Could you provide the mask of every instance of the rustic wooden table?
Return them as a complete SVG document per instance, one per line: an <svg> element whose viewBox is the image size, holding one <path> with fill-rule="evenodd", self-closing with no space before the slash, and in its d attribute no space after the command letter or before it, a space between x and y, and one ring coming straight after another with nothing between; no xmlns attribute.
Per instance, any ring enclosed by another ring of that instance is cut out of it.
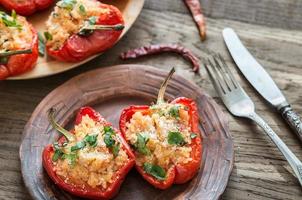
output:
<svg viewBox="0 0 302 200"><path fill-rule="evenodd" d="M202 63L211 52L220 52L226 59L245 89L255 102L258 111L298 157L302 160L302 145L277 113L264 102L238 72L225 47L221 33L222 29L227 26L234 28L255 57L264 65L284 93L295 110L302 115L302 14L302 1L274 0L201 0L207 19L208 37L204 44L200 42L195 25L182 1L168 0L147 0L144 8L136 23L129 32L115 47L96 59L78 68L59 75L34 80L20 81L0 81L0 199L31 199L22 181L18 151L23 128L38 103L52 90L69 79L83 72L100 67L123 63L118 57L120 52L143 45L153 43L179 43L191 49L199 58ZM297 200L302 198L302 191L290 168L281 154L257 126L249 121L232 117L228 114L230 130L235 143L235 165L226 190L222 199L262 199ZM164 54L151 57L130 61L132 63L146 64L167 70L172 66L176 67L177 73L196 83L216 99L218 103L222 105L210 82L205 69L201 68L201 77L193 74L190 70L189 64L178 56L169 54ZM225 112L225 107L221 106Z"/></svg>

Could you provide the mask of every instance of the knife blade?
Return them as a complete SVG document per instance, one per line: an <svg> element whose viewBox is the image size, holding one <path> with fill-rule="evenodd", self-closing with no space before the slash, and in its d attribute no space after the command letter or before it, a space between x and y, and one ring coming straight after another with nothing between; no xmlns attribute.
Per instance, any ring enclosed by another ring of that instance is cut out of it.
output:
<svg viewBox="0 0 302 200"><path fill-rule="evenodd" d="M242 43L237 35L233 29L229 28L225 28L222 33L226 45L234 61L242 73L245 77L264 99L277 109L285 120L295 132L302 143L302 123L300 118L293 110L280 90L269 74L266 71L257 61L250 53Z"/></svg>

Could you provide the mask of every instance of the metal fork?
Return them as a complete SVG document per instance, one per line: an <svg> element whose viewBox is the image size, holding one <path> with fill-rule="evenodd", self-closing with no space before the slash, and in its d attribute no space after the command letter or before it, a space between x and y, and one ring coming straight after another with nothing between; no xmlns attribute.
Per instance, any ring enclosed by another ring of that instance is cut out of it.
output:
<svg viewBox="0 0 302 200"><path fill-rule="evenodd" d="M302 186L302 163L293 153L271 128L255 111L255 107L253 102L240 85L236 80L230 70L226 63L220 54L212 56L212 61L208 58L208 64L205 65L208 72L210 76L212 82L216 90L223 101L228 110L235 116L248 118L252 120L258 124L265 132L275 144L284 156L292 168L298 179L301 186Z"/></svg>

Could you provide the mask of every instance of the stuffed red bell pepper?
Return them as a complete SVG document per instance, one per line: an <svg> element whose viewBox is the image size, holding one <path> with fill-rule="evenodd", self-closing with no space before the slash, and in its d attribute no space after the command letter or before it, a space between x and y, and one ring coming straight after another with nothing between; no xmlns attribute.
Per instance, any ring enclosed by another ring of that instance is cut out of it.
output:
<svg viewBox="0 0 302 200"><path fill-rule="evenodd" d="M38 58L38 36L36 31L31 24L27 22L25 18L17 15L13 10L11 16L3 12L0 12L0 81L8 77L20 74L30 70L34 67Z"/></svg>
<svg viewBox="0 0 302 200"><path fill-rule="evenodd" d="M82 107L76 117L75 127L72 132L67 131L54 121L54 111L52 108L49 113L49 118L53 127L64 135L56 142L47 146L43 152L43 165L46 171L55 184L74 195L88 199L109 199L116 195L126 175L135 164L134 155L130 148L117 129L113 128L111 124L104 119L101 115L89 107Z"/></svg>
<svg viewBox="0 0 302 200"><path fill-rule="evenodd" d="M193 100L183 97L178 98L169 103L164 102L164 94L168 81L174 72L173 68L169 75L161 87L156 104L149 106L131 106L123 110L120 119L120 129L123 136L130 145L135 153L136 159L136 168L141 175L151 184L155 187L161 189L165 189L169 187L173 184L181 184L186 182L193 178L198 171L201 163L201 153L202 149L200 132L198 126L199 119L196 105Z"/></svg>
<svg viewBox="0 0 302 200"><path fill-rule="evenodd" d="M53 0L0 0L0 4L8 10L15 10L18 14L27 16L32 14L38 11L48 8L53 2Z"/></svg>
<svg viewBox="0 0 302 200"><path fill-rule="evenodd" d="M111 47L116 43L121 34L124 27L124 21L121 12L114 6L101 3L96 0L62 0L57 3L46 24L47 29L44 34L47 41L46 44L47 53L51 56L61 61L72 62L77 62L85 59L95 54L102 52Z"/></svg>

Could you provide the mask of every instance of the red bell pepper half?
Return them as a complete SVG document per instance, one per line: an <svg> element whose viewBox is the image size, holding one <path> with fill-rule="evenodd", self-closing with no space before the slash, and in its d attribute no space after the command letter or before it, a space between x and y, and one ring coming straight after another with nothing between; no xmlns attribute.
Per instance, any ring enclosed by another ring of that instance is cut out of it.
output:
<svg viewBox="0 0 302 200"><path fill-rule="evenodd" d="M104 51L112 47L116 43L120 36L124 27L124 22L122 14L119 9L111 5L103 4L101 2L99 9L103 9L107 12L103 12L98 18L95 25L109 26L113 27L111 30L104 28L104 30L94 30L92 34L85 36L79 34L75 34L68 38L60 48L53 50L50 46L46 45L47 53L51 56L58 60L68 62L78 62L83 60L93 55ZM115 24L118 28L113 28Z"/></svg>
<svg viewBox="0 0 302 200"><path fill-rule="evenodd" d="M173 184L181 184L186 182L193 178L196 173L197 173L201 163L201 158L202 146L201 141L202 141L200 133L198 126L199 118L196 103L191 99L183 97L178 98L173 100L170 104L181 104L188 108L188 113L190 117L189 122L190 127L192 132L196 134L192 139L190 146L192 150L190 155L193 160L185 164L177 164L169 168L166 173L166 177L164 180L160 180L151 175L145 171L144 167L135 164L137 170L143 177L146 180L155 187L161 189L165 189L169 188ZM136 106L131 106L123 110L120 119L120 128L122 135L126 138L126 134L127 128L126 123L130 121L132 117L136 112L140 112L144 115L148 114L151 106L143 105L138 105ZM158 103L163 102L163 98L167 83L174 71L173 68L169 75L161 87L158 98Z"/></svg>
<svg viewBox="0 0 302 200"><path fill-rule="evenodd" d="M26 22L26 24L22 24L22 26L29 26L30 31L31 30L32 38L31 44L29 49L22 49L6 52L0 53L0 60L1 58L0 67L0 80L3 80L10 76L13 76L21 74L32 69L35 65L38 58L38 35L36 31L32 25L30 23ZM6 60L3 64L2 59Z"/></svg>
<svg viewBox="0 0 302 200"><path fill-rule="evenodd" d="M63 178L57 175L54 167L54 163L52 159L55 151L54 147L52 144L45 147L42 157L43 166L50 177L58 187L74 195L88 199L96 199L100 200L109 199L113 198L117 193L119 189L127 174L135 164L134 155L125 140L121 137L120 138L121 148L125 151L129 158L125 164L119 169L115 173L112 181L106 189L100 187L94 188L90 187L88 184L83 187L78 185L66 183ZM83 116L88 115L92 119L98 122L102 122L106 126L111 126L111 124L105 120L102 116L90 107L82 107L79 111L76 117L75 126L81 122ZM59 138L58 143L63 144L70 136L71 132L68 132L68 134ZM121 134L117 129L114 129L115 133L121 136ZM57 130L61 128L58 124L54 124ZM52 109L49 114L53 113Z"/></svg>
<svg viewBox="0 0 302 200"><path fill-rule="evenodd" d="M38 11L48 8L54 1L52 0L0 0L0 4L8 10L15 10L18 14L26 16L30 15Z"/></svg>

